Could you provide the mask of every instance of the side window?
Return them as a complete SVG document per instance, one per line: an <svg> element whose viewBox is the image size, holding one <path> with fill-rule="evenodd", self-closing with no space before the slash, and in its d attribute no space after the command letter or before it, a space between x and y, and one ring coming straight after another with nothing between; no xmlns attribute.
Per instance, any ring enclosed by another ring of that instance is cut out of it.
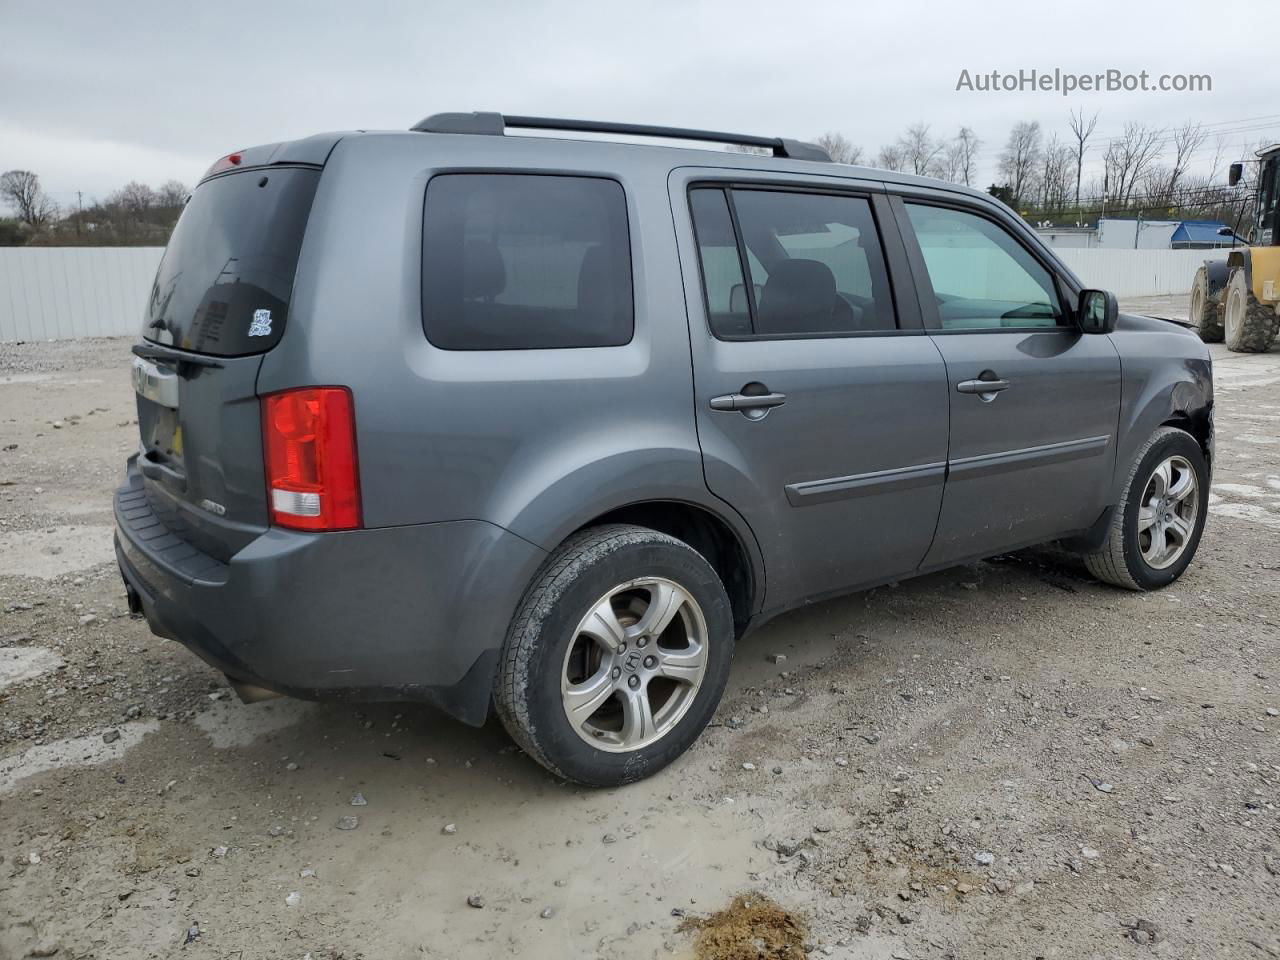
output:
<svg viewBox="0 0 1280 960"><path fill-rule="evenodd" d="M991 329L1057 326L1066 322L1051 274L1005 229L991 220L968 212L929 205L908 203L906 207L930 277L942 329Z"/></svg>
<svg viewBox="0 0 1280 960"><path fill-rule="evenodd" d="M633 331L632 272L625 195L619 182L601 178L504 174L443 174L430 179L426 193L423 236L422 303L424 331L432 344L445 349L480 350L615 346L630 342Z"/></svg>
<svg viewBox="0 0 1280 960"><path fill-rule="evenodd" d="M720 338L750 336L753 332L750 309L740 255L725 192L718 188L699 188L690 192L690 202L701 266L708 319L713 333Z"/></svg>
<svg viewBox="0 0 1280 960"><path fill-rule="evenodd" d="M869 202L863 198L789 191L705 188L692 191L691 202L712 332L718 336L825 336L896 329L896 320L882 249ZM740 233L736 236L728 203L732 203Z"/></svg>

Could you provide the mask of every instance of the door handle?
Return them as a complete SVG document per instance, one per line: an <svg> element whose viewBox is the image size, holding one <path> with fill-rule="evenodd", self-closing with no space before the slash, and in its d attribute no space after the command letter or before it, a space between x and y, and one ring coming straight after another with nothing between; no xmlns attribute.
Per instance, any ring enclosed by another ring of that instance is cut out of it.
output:
<svg viewBox="0 0 1280 960"><path fill-rule="evenodd" d="M957 392L969 394L992 395L1009 388L1011 385L1009 381L1001 379L986 380L982 379L963 380L956 384Z"/></svg>
<svg viewBox="0 0 1280 960"><path fill-rule="evenodd" d="M739 393L714 397L710 399L710 407L717 411L765 412L769 409L782 405L786 400L786 395L781 393L749 394Z"/></svg>

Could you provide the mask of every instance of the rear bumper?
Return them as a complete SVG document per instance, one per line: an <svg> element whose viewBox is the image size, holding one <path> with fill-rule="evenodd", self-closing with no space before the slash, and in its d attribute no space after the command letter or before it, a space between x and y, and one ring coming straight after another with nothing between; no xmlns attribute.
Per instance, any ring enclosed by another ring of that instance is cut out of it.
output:
<svg viewBox="0 0 1280 960"><path fill-rule="evenodd" d="M117 558L134 607L143 614L154 634L179 641L232 678L305 699L425 700L474 725L484 722L501 643L521 595L546 552L491 523L468 520L320 534L268 529L223 564L174 538L148 508L140 477L131 468L115 496Z"/></svg>

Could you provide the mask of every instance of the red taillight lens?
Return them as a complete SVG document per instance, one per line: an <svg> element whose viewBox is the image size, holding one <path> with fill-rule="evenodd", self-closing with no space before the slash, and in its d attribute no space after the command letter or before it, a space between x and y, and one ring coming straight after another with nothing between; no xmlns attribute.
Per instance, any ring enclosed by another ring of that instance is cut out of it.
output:
<svg viewBox="0 0 1280 960"><path fill-rule="evenodd" d="M344 387L312 387L284 391L263 397L263 437L271 523L300 530L325 531L359 528L361 519L353 403L350 391Z"/></svg>

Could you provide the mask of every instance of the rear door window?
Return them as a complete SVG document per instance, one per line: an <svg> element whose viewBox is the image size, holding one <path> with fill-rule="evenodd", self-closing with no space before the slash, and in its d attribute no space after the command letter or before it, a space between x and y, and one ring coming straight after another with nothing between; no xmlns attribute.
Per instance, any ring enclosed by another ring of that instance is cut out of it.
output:
<svg viewBox="0 0 1280 960"><path fill-rule="evenodd" d="M196 188L179 219L160 264L146 309L143 338L180 349L226 357L263 353L277 344L285 326L302 241L320 175L316 169L279 167L248 170L209 179Z"/></svg>
<svg viewBox="0 0 1280 960"><path fill-rule="evenodd" d="M431 344L448 350L489 350L616 346L630 342L633 331L632 269L625 195L619 182L603 178L513 174L441 174L429 181L424 212L422 293L423 327Z"/></svg>
<svg viewBox="0 0 1280 960"><path fill-rule="evenodd" d="M866 198L799 191L706 187L691 191L690 199L712 332L719 337L837 336L895 330L896 316L881 244L872 209Z"/></svg>

